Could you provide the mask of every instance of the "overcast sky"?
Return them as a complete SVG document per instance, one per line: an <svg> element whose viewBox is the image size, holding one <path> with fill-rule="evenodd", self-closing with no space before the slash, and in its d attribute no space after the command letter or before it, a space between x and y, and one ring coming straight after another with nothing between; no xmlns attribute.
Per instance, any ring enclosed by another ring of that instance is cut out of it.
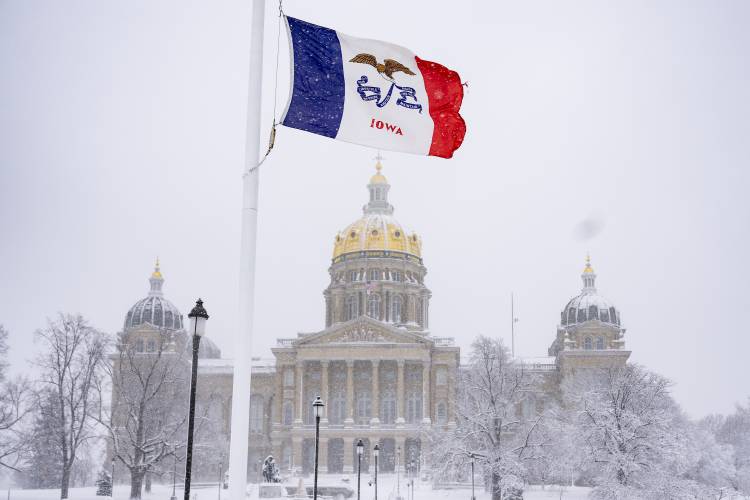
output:
<svg viewBox="0 0 750 500"><path fill-rule="evenodd" d="M428 286L432 289L431 325L434 336L453 336L464 349L478 333L510 339L510 295L517 296L517 350L524 356L546 355L565 303L580 291L585 254L590 251L599 290L620 308L632 359L674 380L676 398L692 416L728 411L750 395L749 269L750 188L750 3L744 1L410 2L383 0L373 2L285 0L285 13L357 36L387 40L458 71L469 84L462 110L469 132L453 160L384 153L396 218L422 236ZM81 312L103 331L117 333L130 306L146 294L155 257L161 256L166 296L186 314L200 295L211 315L208 333L230 358L237 317L241 175L244 150L251 0L214 2L150 1L109 2L0 0L0 298L0 320L11 332L13 367L24 372L34 351L33 332L58 311ZM323 328L325 289L335 233L360 216L375 151L282 127L273 153L261 170L255 352L268 357L276 339ZM272 119L277 6L269 1L266 12L263 139ZM278 105L283 109L288 91L288 51L282 36Z"/></svg>

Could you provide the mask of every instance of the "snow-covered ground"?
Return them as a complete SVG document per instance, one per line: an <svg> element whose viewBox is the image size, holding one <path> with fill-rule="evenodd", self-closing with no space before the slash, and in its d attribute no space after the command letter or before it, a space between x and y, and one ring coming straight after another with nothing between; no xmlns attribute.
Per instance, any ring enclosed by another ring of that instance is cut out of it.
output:
<svg viewBox="0 0 750 500"><path fill-rule="evenodd" d="M525 492L524 500L545 500L549 499L578 500L587 499L589 488L564 488L561 494L561 487L547 487L543 489L535 487ZM414 500L470 500L471 494L470 488L445 490L433 490L429 484L415 482ZM11 490L8 500L53 500L59 497L59 490L52 489L48 490ZM220 492L217 485L196 485L192 490L194 500L229 500L227 489ZM378 496L380 500L395 500L397 486L396 475L379 475ZM171 485L154 485L150 493L144 493L143 500L169 500L172 493ZM108 497L96 497L94 487L87 488L71 488L69 496L70 500L103 500ZM351 499L356 499L356 476L349 476L349 483L344 482L345 476L320 476L319 485L343 485L347 484L355 490L355 494ZM373 500L375 489L367 484L370 477L362 477L362 500ZM115 500L127 500L129 495L129 487L125 485L116 485L114 495ZM476 492L477 500L490 500L490 495L478 488ZM404 478L400 478L400 490L404 500L408 500ZM256 485L251 485L249 499L254 500L258 499L258 490ZM183 491L179 486L176 491L176 495L179 500L183 499ZM305 485L312 485L312 478L305 478ZM0 498L6 496L7 492L1 491ZM298 480L290 484L298 485Z"/></svg>

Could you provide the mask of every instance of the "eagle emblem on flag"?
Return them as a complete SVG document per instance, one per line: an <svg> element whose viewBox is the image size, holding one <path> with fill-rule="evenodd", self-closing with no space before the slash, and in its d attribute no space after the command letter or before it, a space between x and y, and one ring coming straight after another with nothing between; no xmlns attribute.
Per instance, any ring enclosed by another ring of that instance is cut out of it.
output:
<svg viewBox="0 0 750 500"><path fill-rule="evenodd" d="M406 66L395 60L391 59L385 59L383 63L379 63L376 57L370 54L364 53L359 53L348 62L367 64L375 68L381 76L394 83L393 73L398 72L403 72L408 75L414 76L416 74Z"/></svg>

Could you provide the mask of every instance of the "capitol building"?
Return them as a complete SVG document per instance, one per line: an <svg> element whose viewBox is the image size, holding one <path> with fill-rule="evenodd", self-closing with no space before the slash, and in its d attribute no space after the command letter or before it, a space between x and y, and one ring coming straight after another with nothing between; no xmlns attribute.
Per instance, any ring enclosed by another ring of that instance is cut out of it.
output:
<svg viewBox="0 0 750 500"><path fill-rule="evenodd" d="M332 257L328 270L330 281L324 292L325 329L278 340L269 357L253 358L250 402L249 479L258 479L260 463L267 455L274 455L283 473L310 473L313 467L315 427L311 403L319 394L326 404L320 430L320 472L343 473L355 471L357 440L365 442L362 468L369 470L372 446L380 444L379 471L394 471L397 460L426 467L424 433L436 426L457 426L455 404L461 353L453 338L432 336L429 329L431 292L426 284L427 268L422 258L422 241L418 234L406 230L396 219L389 198L389 185L379 161L367 187L369 197L360 217L334 236ZM624 364L628 358L619 310L596 291L594 271L588 259L582 274L582 291L565 305L547 356L523 360L529 370L540 373L545 382L540 389L541 399L557 396L560 381L574 369ZM148 296L138 302L127 312L120 338L144 356L154 352L158 341L166 334L172 337L171 350L189 349L181 312L163 296L164 279L157 261ZM205 438L215 447L211 453L227 456L231 411L233 365L208 338L202 339L198 371L199 409L214 423ZM211 470L202 471L199 464L196 477L213 477ZM113 409L119 395L113 390Z"/></svg>

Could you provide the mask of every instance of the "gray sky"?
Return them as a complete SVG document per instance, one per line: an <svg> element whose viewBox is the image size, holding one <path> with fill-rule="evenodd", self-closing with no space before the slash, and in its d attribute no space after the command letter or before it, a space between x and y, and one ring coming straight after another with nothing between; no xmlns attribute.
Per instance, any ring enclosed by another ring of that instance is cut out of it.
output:
<svg viewBox="0 0 750 500"><path fill-rule="evenodd" d="M750 141L750 3L742 1L416 2L317 2L285 0L287 14L358 36L388 40L458 71L469 84L462 111L468 125L466 140L452 161L384 152L396 217L423 237L428 286L432 289L431 324L434 335L454 336L463 348L479 333L510 338L510 293L515 292L518 312L517 347L522 356L545 355L566 301L578 293L585 254L590 250L600 291L621 309L632 359L676 381L676 397L692 416L728 411L750 394L750 340L745 325L749 313ZM0 262L0 320L11 332L13 366L21 372L34 351L32 332L58 311L80 311L105 332L117 332L130 305L145 295L155 256L161 256L166 295L186 314L197 296L202 296L211 315L208 334L230 355L236 321L241 175L244 147L250 12L250 0L218 2L138 1L125 2L0 0ZM261 172L255 351L266 357L276 338L321 329L324 321L323 298L335 233L360 215L375 151L282 127L275 150ZM271 123L277 9L269 2L266 14L265 126ZM278 105L283 108L288 89L287 50L283 37Z"/></svg>

